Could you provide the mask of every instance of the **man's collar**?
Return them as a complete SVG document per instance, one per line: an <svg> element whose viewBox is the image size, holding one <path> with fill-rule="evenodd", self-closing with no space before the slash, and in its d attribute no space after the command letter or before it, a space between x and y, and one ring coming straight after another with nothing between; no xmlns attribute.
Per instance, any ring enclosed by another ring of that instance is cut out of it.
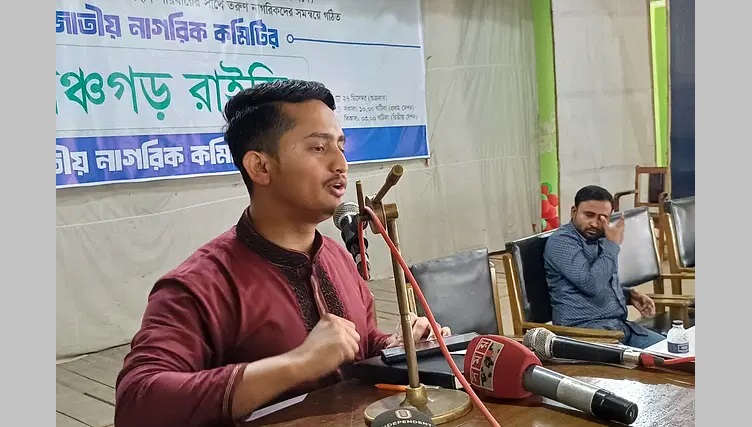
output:
<svg viewBox="0 0 752 427"><path fill-rule="evenodd" d="M313 245L313 257L309 257L309 255L302 252L288 249L279 246L267 239L257 231L252 222L248 207L244 211L237 224L236 231L238 239L253 251L271 263L281 267L294 268L298 268L309 265L313 259L315 259L319 252L323 242L322 236L316 229Z"/></svg>

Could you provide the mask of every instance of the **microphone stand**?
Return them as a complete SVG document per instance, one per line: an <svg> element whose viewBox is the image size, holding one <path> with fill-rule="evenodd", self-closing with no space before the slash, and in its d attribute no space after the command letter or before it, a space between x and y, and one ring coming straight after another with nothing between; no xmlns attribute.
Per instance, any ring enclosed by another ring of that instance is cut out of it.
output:
<svg viewBox="0 0 752 427"><path fill-rule="evenodd" d="M405 394L401 393L378 400L367 407L364 413L366 424L370 425L374 418L384 412L410 406L430 417L434 424L441 424L460 418L472 408L470 397L464 391L443 388L427 389L420 381L414 341L412 339L411 305L415 306L414 300L410 303L405 277L401 267L394 254L391 254L396 292L408 372L408 384ZM371 221L364 207L368 206L376 215L381 223L386 225L387 234L399 250L399 238L397 226L398 211L396 203L383 203L384 196L401 178L404 168L400 165L395 165L391 170L380 190L373 197L364 197L361 180L356 181L356 187L359 210L359 224ZM371 224L371 231L378 235L375 225Z"/></svg>

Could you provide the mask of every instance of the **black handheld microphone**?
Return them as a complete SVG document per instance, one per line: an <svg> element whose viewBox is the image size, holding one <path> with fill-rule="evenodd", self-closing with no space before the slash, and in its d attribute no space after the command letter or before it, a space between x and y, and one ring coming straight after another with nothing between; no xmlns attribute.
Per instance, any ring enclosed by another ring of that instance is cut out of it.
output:
<svg viewBox="0 0 752 427"><path fill-rule="evenodd" d="M431 418L415 409L406 407L387 411L382 413L375 417L371 424L371 427L436 427L436 424L432 422Z"/></svg>
<svg viewBox="0 0 752 427"><path fill-rule="evenodd" d="M629 349L621 349L566 337L559 336L545 328L535 328L527 331L523 338L523 345L532 351L542 360L551 360L556 358L592 362L622 365L638 366L640 362L640 352Z"/></svg>
<svg viewBox="0 0 752 427"><path fill-rule="evenodd" d="M361 260L357 229L358 224L357 217L359 213L359 209L357 204L352 202L344 202L336 208L333 217L334 225L341 231L341 236L344 242L346 248L351 254L357 266L358 272L362 272L362 265L365 261L367 270L369 273L371 266L366 252L365 256L365 260ZM367 251L368 246L368 241L364 238L364 243Z"/></svg>

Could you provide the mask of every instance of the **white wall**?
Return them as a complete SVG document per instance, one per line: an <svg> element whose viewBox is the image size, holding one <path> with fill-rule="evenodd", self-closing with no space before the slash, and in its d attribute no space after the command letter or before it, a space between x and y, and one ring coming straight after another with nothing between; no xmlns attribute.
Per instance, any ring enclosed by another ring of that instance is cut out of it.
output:
<svg viewBox="0 0 752 427"><path fill-rule="evenodd" d="M634 188L634 167L655 165L654 119L651 80L648 2L640 0L552 0L558 114L561 212L563 222L568 221L570 208L577 190L583 186L591 184L601 185L613 193ZM633 198L625 198L623 208L631 207Z"/></svg>
<svg viewBox="0 0 752 427"><path fill-rule="evenodd" d="M494 250L502 249L505 241L530 234L539 214L538 154L536 124L534 57L531 12L528 0L423 0L426 66L428 126L432 158L428 166L422 161L401 162L407 170L388 198L399 203L402 250L409 264L481 246ZM234 225L248 200L239 175L57 190L57 358L71 356L128 342L139 325L148 293L155 280L182 261L201 244ZM392 164L351 167L350 182L361 179L367 192L372 193L379 188ZM392 275L387 246L369 233L373 277L382 278ZM340 240L330 220L319 228L323 233ZM349 199L355 200L355 185L349 186Z"/></svg>

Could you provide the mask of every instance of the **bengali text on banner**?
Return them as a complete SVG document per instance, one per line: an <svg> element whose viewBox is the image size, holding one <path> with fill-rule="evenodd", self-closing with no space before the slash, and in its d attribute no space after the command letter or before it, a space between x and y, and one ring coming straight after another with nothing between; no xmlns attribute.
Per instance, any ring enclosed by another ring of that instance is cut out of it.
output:
<svg viewBox="0 0 752 427"><path fill-rule="evenodd" d="M328 86L335 95L338 119L347 136L346 155L351 164L428 157L429 151L426 128L425 77L419 0L348 1L344 0L284 0L249 2L206 0L56 0L56 182L57 188L234 173L238 173L223 137L223 108L228 99L243 89L267 82L289 79L317 80Z"/></svg>

